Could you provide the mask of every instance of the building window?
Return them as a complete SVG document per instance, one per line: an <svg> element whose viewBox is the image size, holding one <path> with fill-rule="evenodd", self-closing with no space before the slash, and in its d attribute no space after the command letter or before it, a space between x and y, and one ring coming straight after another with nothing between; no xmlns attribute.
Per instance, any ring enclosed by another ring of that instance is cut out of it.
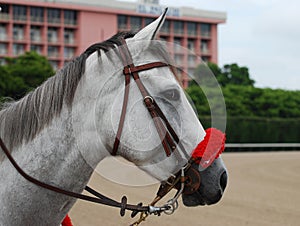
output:
<svg viewBox="0 0 300 226"><path fill-rule="evenodd" d="M25 50L25 46L22 44L13 44L13 55L19 55L24 54Z"/></svg>
<svg viewBox="0 0 300 226"><path fill-rule="evenodd" d="M58 69L58 62L56 61L50 60L49 62L55 71L56 70Z"/></svg>
<svg viewBox="0 0 300 226"><path fill-rule="evenodd" d="M64 32L64 43L67 44L74 44L75 42L74 43L75 35L75 31L72 29L65 29Z"/></svg>
<svg viewBox="0 0 300 226"><path fill-rule="evenodd" d="M166 42L168 42L168 37L164 36L161 36L159 37L161 41Z"/></svg>
<svg viewBox="0 0 300 226"><path fill-rule="evenodd" d="M6 60L4 58L0 58L0 65L4 66L6 64Z"/></svg>
<svg viewBox="0 0 300 226"><path fill-rule="evenodd" d="M1 43L0 44L0 55L6 55L7 53L7 44Z"/></svg>
<svg viewBox="0 0 300 226"><path fill-rule="evenodd" d="M75 56L75 48L69 47L65 47L64 50L64 57L65 59L69 59Z"/></svg>
<svg viewBox="0 0 300 226"><path fill-rule="evenodd" d="M160 30L161 33L169 33L170 31L170 21L168 20L166 20Z"/></svg>
<svg viewBox="0 0 300 226"><path fill-rule="evenodd" d="M174 38L174 51L176 52L180 52L182 49L182 39L180 38Z"/></svg>
<svg viewBox="0 0 300 226"><path fill-rule="evenodd" d="M200 29L202 38L203 37L211 37L211 24L202 23L201 25L200 23Z"/></svg>
<svg viewBox="0 0 300 226"><path fill-rule="evenodd" d="M175 54L174 56L174 60L176 64L176 66L182 66L183 64L183 55L179 54Z"/></svg>
<svg viewBox="0 0 300 226"><path fill-rule="evenodd" d="M201 57L203 62L208 63L210 60L210 58L206 56L203 56Z"/></svg>
<svg viewBox="0 0 300 226"><path fill-rule="evenodd" d="M44 9L40 7L31 7L30 10L30 20L33 22L43 22L44 20Z"/></svg>
<svg viewBox="0 0 300 226"><path fill-rule="evenodd" d="M73 10L64 10L64 24L69 25L76 25L77 23L77 12Z"/></svg>
<svg viewBox="0 0 300 226"><path fill-rule="evenodd" d="M130 18L130 29L133 31L139 31L137 30L141 29L142 25L142 19L141 17L137 17L133 16L131 17Z"/></svg>
<svg viewBox="0 0 300 226"><path fill-rule="evenodd" d="M188 22L187 25L187 31L189 36L196 36L197 34L197 24L193 22Z"/></svg>
<svg viewBox="0 0 300 226"><path fill-rule="evenodd" d="M48 32L47 34L48 38L48 42L51 43L57 43L58 41L58 29L56 28L48 28Z"/></svg>
<svg viewBox="0 0 300 226"><path fill-rule="evenodd" d="M0 40L4 41L5 39L6 41L6 36L7 32L6 25L4 24L0 24ZM1 16L1 12L0 14Z"/></svg>
<svg viewBox="0 0 300 226"><path fill-rule="evenodd" d="M118 29L121 30L126 30L127 28L127 23L128 17L124 15L118 15Z"/></svg>
<svg viewBox="0 0 300 226"><path fill-rule="evenodd" d="M153 22L154 20L154 18L146 18L144 19L145 25L146 26Z"/></svg>
<svg viewBox="0 0 300 226"><path fill-rule="evenodd" d="M54 46L48 46L48 55L47 53L48 57L53 58L57 58L59 56L59 52L58 47Z"/></svg>
<svg viewBox="0 0 300 226"><path fill-rule="evenodd" d="M13 5L13 19L16 20L26 21L27 17L27 11L26 13L27 9L26 6Z"/></svg>
<svg viewBox="0 0 300 226"><path fill-rule="evenodd" d="M189 50L194 51L195 49L195 40L191 39L188 39L188 43L186 44L189 46L187 46Z"/></svg>
<svg viewBox="0 0 300 226"><path fill-rule="evenodd" d="M39 45L31 45L30 48L31 51L35 51L37 53L41 55L42 53L42 47Z"/></svg>
<svg viewBox="0 0 300 226"><path fill-rule="evenodd" d="M201 40L201 53L204 54L209 54L209 41L205 40Z"/></svg>
<svg viewBox="0 0 300 226"><path fill-rule="evenodd" d="M1 4L1 7L0 20L9 20L9 5L5 4Z"/></svg>
<svg viewBox="0 0 300 226"><path fill-rule="evenodd" d="M32 42L40 42L41 40L41 27L37 26L31 26L30 31L30 38Z"/></svg>
<svg viewBox="0 0 300 226"><path fill-rule="evenodd" d="M194 77L195 69L193 68L189 68L188 70L188 74L190 77Z"/></svg>
<svg viewBox="0 0 300 226"><path fill-rule="evenodd" d="M188 58L188 66L191 67L195 67L196 61L196 57L193 55L189 55Z"/></svg>
<svg viewBox="0 0 300 226"><path fill-rule="evenodd" d="M22 25L14 25L13 28L13 39L18 41L19 40L24 40L24 26Z"/></svg>
<svg viewBox="0 0 300 226"><path fill-rule="evenodd" d="M61 21L61 13L59 9L53 9L49 8L51 9L47 9L47 19L48 23L59 24Z"/></svg>
<svg viewBox="0 0 300 226"><path fill-rule="evenodd" d="M173 24L174 30L174 34L180 34L180 35L184 33L184 25L182 21L174 21Z"/></svg>

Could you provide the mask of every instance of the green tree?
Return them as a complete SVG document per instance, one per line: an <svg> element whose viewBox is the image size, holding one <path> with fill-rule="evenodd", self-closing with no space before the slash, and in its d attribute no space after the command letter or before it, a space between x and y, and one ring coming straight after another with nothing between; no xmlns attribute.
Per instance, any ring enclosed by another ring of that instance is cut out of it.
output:
<svg viewBox="0 0 300 226"><path fill-rule="evenodd" d="M211 71L212 71L220 85L224 87L229 84L238 85L249 86L253 86L255 82L255 81L250 78L249 70L247 67L243 67L237 66L239 65L235 63L231 64L227 64L220 68L216 64L209 62L207 65Z"/></svg>
<svg viewBox="0 0 300 226"><path fill-rule="evenodd" d="M16 58L7 58L7 65L3 66L2 69L4 71L1 81L3 78L2 86L3 90L0 94L4 96L9 96L15 99L19 99L27 92L33 89L39 85L49 77L53 75L54 71L51 65L46 58L40 55L35 52L26 52L26 53Z"/></svg>

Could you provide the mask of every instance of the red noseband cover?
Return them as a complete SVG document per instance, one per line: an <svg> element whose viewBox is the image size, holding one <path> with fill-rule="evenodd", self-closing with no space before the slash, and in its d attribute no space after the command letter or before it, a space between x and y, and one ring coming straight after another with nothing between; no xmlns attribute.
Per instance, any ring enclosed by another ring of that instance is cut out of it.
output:
<svg viewBox="0 0 300 226"><path fill-rule="evenodd" d="M198 145L194 150L192 154L192 158L197 164L201 164L203 166L202 167L206 168L212 163L214 159L218 158L220 154L224 151L225 147L225 143L226 137L224 133L217 129L213 128L210 128L206 130L206 134L204 138Z"/></svg>

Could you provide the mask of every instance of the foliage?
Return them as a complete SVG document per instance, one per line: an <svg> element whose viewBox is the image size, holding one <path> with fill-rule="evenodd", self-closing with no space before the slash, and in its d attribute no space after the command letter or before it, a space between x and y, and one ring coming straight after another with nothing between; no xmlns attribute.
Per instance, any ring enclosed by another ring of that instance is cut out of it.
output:
<svg viewBox="0 0 300 226"><path fill-rule="evenodd" d="M229 116L227 119L226 134L226 142L229 143L299 143L300 131L300 122L299 118L276 118L254 117L247 117L239 116L233 117ZM205 128L211 127L211 117L201 117L200 120L202 124Z"/></svg>
<svg viewBox="0 0 300 226"><path fill-rule="evenodd" d="M291 91L278 89L260 88L254 87L254 81L250 77L247 67L240 67L236 64L226 65L221 69L216 64L208 63L208 66L215 76L221 86L225 101L228 115L231 116L256 117L275 118L300 118L300 91ZM191 82L186 91L192 100L199 115L210 115L210 109L214 106L209 106L207 98L210 98L210 102L214 102L215 94L214 88L208 89L209 85L203 85L201 81L208 81L207 76L202 74L208 74L203 68L203 65L199 65L195 73L196 73L195 78L200 78L200 81L195 82ZM202 73L200 77L197 73ZM208 96L203 95L205 92Z"/></svg>
<svg viewBox="0 0 300 226"><path fill-rule="evenodd" d="M28 52L16 58L7 58L7 64L3 66L0 66L0 96L8 97L12 97L13 99L17 99L21 98L24 94L33 89L42 83L46 79L54 74L53 69L48 61L45 57L39 55L35 52Z"/></svg>
<svg viewBox="0 0 300 226"><path fill-rule="evenodd" d="M251 143L262 142L299 142L300 132L300 91L292 91L286 90L254 87L254 82L249 75L249 70L245 67L240 67L236 64L226 65L222 68L212 63L208 63L209 68L214 74L218 82L221 86L226 105L227 115L227 119L221 118L217 120L227 120L226 132L227 134L227 142L232 143L240 143L247 142ZM202 73L207 74L203 68L203 65L200 65L195 72L195 79L197 83L192 81L186 91L189 96L192 100L201 122L205 128L211 127L211 110L214 106L208 104L207 98L210 98L210 102L214 102L215 97L212 92L208 91L207 86L202 84L208 81L206 76ZM197 73L201 73L201 76L197 75ZM208 86L212 85L210 81ZM204 93L208 94L205 97Z"/></svg>
<svg viewBox="0 0 300 226"><path fill-rule="evenodd" d="M249 86L253 86L255 82L255 81L250 78L250 76L248 68L243 66L243 67L237 66L239 65L235 63L233 64L227 64L222 67L224 68L220 68L215 64L210 62L209 61L208 66L215 76L220 85L224 87L230 84L236 85Z"/></svg>
<svg viewBox="0 0 300 226"><path fill-rule="evenodd" d="M300 91L292 91L277 89L267 89L257 88L249 86L228 85L222 88L223 93L226 105L227 114L230 116L258 117L273 118L300 118ZM186 91L192 100L199 115L210 115L210 109L207 101L202 89L196 85L191 85Z"/></svg>

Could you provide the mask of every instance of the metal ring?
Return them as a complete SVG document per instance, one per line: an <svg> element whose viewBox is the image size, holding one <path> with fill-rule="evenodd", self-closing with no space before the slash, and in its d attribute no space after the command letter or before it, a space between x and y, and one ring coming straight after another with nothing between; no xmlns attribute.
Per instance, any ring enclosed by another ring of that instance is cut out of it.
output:
<svg viewBox="0 0 300 226"><path fill-rule="evenodd" d="M154 103L154 101L153 97L149 96L145 96L144 99L144 103L146 99L150 99L151 103Z"/></svg>
<svg viewBox="0 0 300 226"><path fill-rule="evenodd" d="M166 215L170 215L174 213L177 209L179 205L178 206L178 202L177 200L173 203L171 203L167 204L168 209L164 210L164 212Z"/></svg>

